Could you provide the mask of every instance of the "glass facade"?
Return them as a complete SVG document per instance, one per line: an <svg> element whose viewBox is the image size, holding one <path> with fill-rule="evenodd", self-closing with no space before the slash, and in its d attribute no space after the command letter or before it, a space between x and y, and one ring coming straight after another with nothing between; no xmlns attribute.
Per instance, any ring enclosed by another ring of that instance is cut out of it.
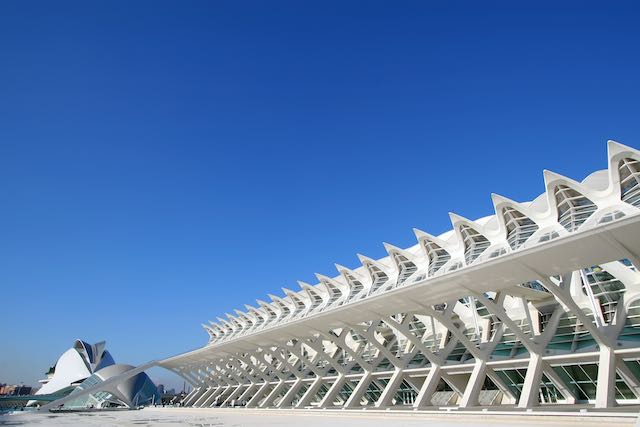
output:
<svg viewBox="0 0 640 427"><path fill-rule="evenodd" d="M466 264L469 265L479 257L490 245L490 243L488 239L470 227L465 225L461 225L460 230L464 246L464 256Z"/></svg>
<svg viewBox="0 0 640 427"><path fill-rule="evenodd" d="M514 250L518 249L521 246L527 241L529 237L537 231L539 227L536 223L514 208L508 207L502 210L502 214L504 219L507 233L507 241L510 247Z"/></svg>
<svg viewBox="0 0 640 427"><path fill-rule="evenodd" d="M558 221L567 231L572 232L576 230L597 210L597 206L589 199L575 190L565 185L558 185L555 189L554 193L557 206Z"/></svg>

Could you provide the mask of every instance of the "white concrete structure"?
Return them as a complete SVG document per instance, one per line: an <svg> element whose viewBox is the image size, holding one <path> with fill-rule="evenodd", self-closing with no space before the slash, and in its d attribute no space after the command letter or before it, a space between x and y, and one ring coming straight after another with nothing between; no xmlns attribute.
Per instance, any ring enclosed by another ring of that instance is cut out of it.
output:
<svg viewBox="0 0 640 427"><path fill-rule="evenodd" d="M47 378L40 381L43 385L36 393L35 395L66 394L77 386L83 381L92 375L95 371L114 364L114 361L110 353L105 348L106 344L104 341L91 345L83 341L78 339L71 348L64 352L47 374ZM35 403L35 401L28 403L31 404Z"/></svg>
<svg viewBox="0 0 640 427"><path fill-rule="evenodd" d="M561 411L580 403L604 409L640 401L640 151L609 141L607 169L590 174L581 183L545 170L545 192L531 202L521 203L493 194L495 214L473 221L451 213L452 230L437 237L416 229L417 244L405 249L385 244L389 256L376 260L359 255L362 266L352 270L338 265L335 278L317 274L318 284L301 283L298 291L285 289L282 296L274 295L203 326L211 339L200 349L149 364L158 364L179 374L193 385L193 391L183 401L184 406L209 407L240 405L257 408L424 408L444 406L463 408L486 406L526 409L539 405L557 405Z"/></svg>
<svg viewBox="0 0 640 427"><path fill-rule="evenodd" d="M284 296L269 295L270 302L263 301L204 326L211 339L206 347L159 362L191 382L195 389L183 402L186 406L207 407L241 404L251 407L298 408L424 407L450 405L462 407L512 405L527 409L537 405L586 403L602 408L640 401L640 157L638 151L611 141L608 146L608 169L595 172L579 182L545 170L545 192L530 203L519 203L494 194L495 215L472 221L450 213L453 229L437 237L416 229L417 245L403 249L385 243L388 256L378 261L359 255L362 266L353 270L337 265L338 277L319 275L317 285L301 283L298 291L284 289Z"/></svg>
<svg viewBox="0 0 640 427"><path fill-rule="evenodd" d="M62 354L56 363L47 374L47 378L39 381L45 385L35 394L47 399L28 401L30 406L57 399L50 403L44 403L47 408L59 407L63 402L66 409L103 408L121 406L130 408L160 402L160 396L155 385L145 373L130 365L120 364L115 364L113 357L106 349L106 345L104 341L91 345L81 340L76 340L73 346Z"/></svg>
<svg viewBox="0 0 640 427"><path fill-rule="evenodd" d="M110 385L101 388L99 392L88 394L83 392L90 387L103 384L115 377L121 377L135 368L131 365L121 364L113 364L95 372L92 376L88 378L69 394L69 400L63 406L67 409L78 409L93 408L102 409L112 407L122 407L133 408L160 402L160 396L156 387L146 373L141 372Z"/></svg>

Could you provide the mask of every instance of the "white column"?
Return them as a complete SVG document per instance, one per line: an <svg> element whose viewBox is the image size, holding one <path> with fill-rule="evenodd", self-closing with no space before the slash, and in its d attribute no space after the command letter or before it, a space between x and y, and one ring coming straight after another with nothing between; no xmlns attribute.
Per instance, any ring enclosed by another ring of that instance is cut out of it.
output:
<svg viewBox="0 0 640 427"><path fill-rule="evenodd" d="M344 406L346 408L350 408L359 407L362 397L366 391L369 386L372 379L372 373L366 370L364 374L358 383L347 401Z"/></svg>
<svg viewBox="0 0 640 427"><path fill-rule="evenodd" d="M259 384L255 383L251 383L247 388L238 398L238 401L241 402L245 401L251 394L253 392L259 387Z"/></svg>
<svg viewBox="0 0 640 427"><path fill-rule="evenodd" d="M220 406L220 400L225 393L232 387L231 385L227 385L222 387L221 387L215 395L213 401L210 406L211 408L213 405Z"/></svg>
<svg viewBox="0 0 640 427"><path fill-rule="evenodd" d="M478 405L478 398L483 384L486 377L486 364L484 361L476 359L475 364L459 406L465 408Z"/></svg>
<svg viewBox="0 0 640 427"><path fill-rule="evenodd" d="M424 382L421 387L419 392L413 405L414 408L418 408L427 406L431 406L431 399L438 385L441 378L441 367L438 365L432 365L432 366Z"/></svg>
<svg viewBox="0 0 640 427"><path fill-rule="evenodd" d="M542 366L542 359L541 355L534 353L530 353L530 357L521 395L518 404L518 408L531 408L538 405L539 401L539 391L543 373Z"/></svg>
<svg viewBox="0 0 640 427"><path fill-rule="evenodd" d="M595 408L607 408L616 406L615 385L616 374L615 361L615 355L613 349L607 346L602 345L600 346L598 370Z"/></svg>
<svg viewBox="0 0 640 427"><path fill-rule="evenodd" d="M207 387L207 388L203 394L191 405L194 407L199 407L200 405L206 398L215 388L216 387Z"/></svg>
<svg viewBox="0 0 640 427"><path fill-rule="evenodd" d="M264 401L260 404L260 408L266 408L270 406L277 397L282 391L286 384L284 380L280 380L280 381L269 394Z"/></svg>
<svg viewBox="0 0 640 427"><path fill-rule="evenodd" d="M214 387L211 392L208 396L203 402L201 406L202 407L210 407L216 397L222 392L225 387L226 386L217 386L219 387Z"/></svg>
<svg viewBox="0 0 640 427"><path fill-rule="evenodd" d="M233 392L222 402L221 406L225 406L230 403L240 395L245 385L243 384L239 384Z"/></svg>
<svg viewBox="0 0 640 427"><path fill-rule="evenodd" d="M200 397L202 393L204 393L207 389L203 386L196 388L192 394L187 398L189 399L185 399L184 406L189 406L196 400Z"/></svg>
<svg viewBox="0 0 640 427"><path fill-rule="evenodd" d="M374 406L377 408L389 406L391 403L395 393L401 384L403 379L404 369L396 368L393 374Z"/></svg>
<svg viewBox="0 0 640 427"><path fill-rule="evenodd" d="M298 378L292 386L286 393L283 398L275 407L281 408L289 405L295 398L300 389L304 383L303 383L302 379Z"/></svg>
<svg viewBox="0 0 640 427"><path fill-rule="evenodd" d="M326 408L332 406L336 397L343 387L347 380L344 374L340 374L339 376L331 387L321 401L319 405L320 408Z"/></svg>
<svg viewBox="0 0 640 427"><path fill-rule="evenodd" d="M318 375L295 407L296 408L303 408L308 405L315 396L320 388L322 384L322 378Z"/></svg>
<svg viewBox="0 0 640 427"><path fill-rule="evenodd" d="M252 397L248 402L246 406L247 407L256 407L258 404L260 400L264 395L266 391L270 384L269 382L265 382Z"/></svg>

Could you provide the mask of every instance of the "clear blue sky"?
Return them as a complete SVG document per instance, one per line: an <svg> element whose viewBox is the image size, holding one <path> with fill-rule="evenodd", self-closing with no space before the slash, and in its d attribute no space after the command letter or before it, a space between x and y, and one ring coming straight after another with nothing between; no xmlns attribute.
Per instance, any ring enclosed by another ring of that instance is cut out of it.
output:
<svg viewBox="0 0 640 427"><path fill-rule="evenodd" d="M449 229L448 210L473 219L492 213L491 191L525 202L542 192L544 167L577 179L605 166L607 138L640 148L640 12L637 2L436 2L94 1L62 2L2 1L0 9L0 381L33 383L77 337L92 342L105 339L117 361L134 364L192 349L207 342L200 324L285 287L297 288L296 280L314 282L314 271L334 276L333 262L357 267L356 252L379 258L385 254L381 241L405 247L414 243L412 226L437 234Z"/></svg>

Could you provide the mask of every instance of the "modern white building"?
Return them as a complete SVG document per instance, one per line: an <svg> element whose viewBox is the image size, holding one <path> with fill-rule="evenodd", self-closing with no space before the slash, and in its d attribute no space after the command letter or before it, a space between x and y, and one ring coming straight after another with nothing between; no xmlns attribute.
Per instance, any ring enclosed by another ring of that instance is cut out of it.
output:
<svg viewBox="0 0 640 427"><path fill-rule="evenodd" d="M69 393L96 371L114 364L114 360L108 350L106 350L106 343L102 341L92 345L79 339L75 341L73 346L67 350L60 356L55 365L50 368L45 379L39 381L44 385L36 392L36 395L59 395L63 396ZM28 404L34 404L34 401Z"/></svg>
<svg viewBox="0 0 640 427"><path fill-rule="evenodd" d="M124 364L114 364L97 371L84 381L74 390L69 394L70 398L75 398L65 403L64 408L69 409L82 409L89 408L102 409L112 407L119 407L134 408L161 402L160 395L155 385L146 373L142 372L106 387L97 392L86 394L82 393L87 388L104 383L112 378L120 376L133 369L133 366Z"/></svg>
<svg viewBox="0 0 640 427"><path fill-rule="evenodd" d="M109 384L108 380L121 376L135 368L133 366L115 363L104 341L92 345L78 339L73 346L61 355L54 366L50 368L46 379L39 381L43 384L34 397L43 396L45 402L56 398L66 399L65 408L81 409L88 408L102 408L120 406L129 408L159 402L160 397L155 386L149 377L144 372L140 372ZM102 384L106 385L93 393L83 393L88 389ZM39 400L32 400L27 403L32 406L42 402ZM59 401L54 401L54 406L60 405Z"/></svg>
<svg viewBox="0 0 640 427"><path fill-rule="evenodd" d="M451 213L452 230L437 236L415 229L417 244L404 249L385 243L388 256L376 260L360 255L361 266L351 269L337 265L337 276L317 275L317 284L300 283L300 290L283 289L283 294L271 295L204 326L210 342L200 349L153 363L176 372L195 387L182 404L196 407L241 406L267 408L429 408L434 406L531 408L538 405L555 405L565 409L587 404L601 409L640 402L640 152L612 141L608 143L608 168L595 172L580 182L545 170L545 191L532 202L518 202L493 194L494 214L473 221Z"/></svg>

